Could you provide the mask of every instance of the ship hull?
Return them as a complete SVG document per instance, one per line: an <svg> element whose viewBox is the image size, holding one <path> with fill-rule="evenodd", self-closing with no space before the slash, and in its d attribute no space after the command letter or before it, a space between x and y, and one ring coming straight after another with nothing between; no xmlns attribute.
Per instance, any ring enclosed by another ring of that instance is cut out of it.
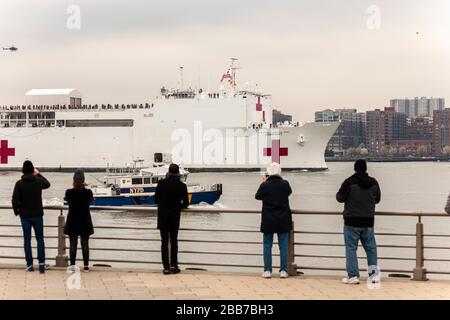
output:
<svg viewBox="0 0 450 320"><path fill-rule="evenodd" d="M93 111L89 110L58 111L55 116L55 125L59 121L89 121L93 122L110 121L128 121L133 125L120 127L71 127L67 126L35 127L0 127L0 139L2 143L0 170L19 170L24 160L31 160L38 168L49 171L71 171L78 167L89 171L103 171L109 167L123 167L137 159L143 159L150 167L154 161L155 154L172 154L171 161L178 163L193 171L257 171L274 161L280 163L284 170L327 170L324 154L327 143L336 130L338 123L307 123L297 126L277 128L256 128L252 123L262 120L256 118L254 109L255 97L246 96L246 98L197 100L189 101L159 101L154 107L147 109L136 109ZM271 106L269 100L260 99L263 106L271 114Z"/></svg>
<svg viewBox="0 0 450 320"><path fill-rule="evenodd" d="M38 168L49 171L71 171L77 168L83 168L88 171L103 171L109 167L122 167L136 158L144 159L148 164L152 163L155 153L171 153L177 142L170 139L171 135L170 131L165 128L149 130L150 134L134 133L131 128L115 130L103 127L102 134L92 128L73 128L68 129L52 128L42 132L33 128L26 131L26 135L18 134L7 129L0 130L1 139L7 139L9 148L14 148L15 155L9 158L7 163L0 165L0 170L20 170L25 159L32 160ZM335 129L334 125L325 126L320 123L308 123L301 127L280 129L280 147L288 149L288 156L280 156L279 160L283 169L290 170L327 170L324 154L326 146ZM230 171L257 171L264 167L273 160L270 156L264 156L264 149L271 147L271 130L258 132L245 129L236 129L245 132L241 138L245 141L243 151L239 150L236 145L234 149L236 156L231 162L226 157L226 150L224 156L216 161L208 161L204 159L188 161L182 158L173 157L173 161L181 164L192 172L207 171L223 172ZM257 147L252 151L250 145L251 135L258 135L260 140ZM166 139L158 138L152 139L147 137L156 136L158 132L165 132ZM299 135L305 139L303 144L298 143ZM219 129L225 136L227 129ZM209 148L207 143L204 148Z"/></svg>
<svg viewBox="0 0 450 320"><path fill-rule="evenodd" d="M149 196L129 195L121 195L117 196L113 196L95 197L91 205L96 206L148 206L152 207L156 206L154 199L154 195ZM221 195L221 191L207 191L203 192L197 192L189 194L190 200L191 205L206 203L212 205L219 200Z"/></svg>

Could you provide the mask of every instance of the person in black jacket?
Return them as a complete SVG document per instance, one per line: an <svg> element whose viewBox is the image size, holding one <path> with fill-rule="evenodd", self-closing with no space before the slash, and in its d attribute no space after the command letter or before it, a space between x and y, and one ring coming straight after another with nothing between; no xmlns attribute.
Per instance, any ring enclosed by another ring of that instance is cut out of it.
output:
<svg viewBox="0 0 450 320"><path fill-rule="evenodd" d="M158 182L155 193L155 202L158 206L158 210L157 227L160 231L161 239L161 251L164 270L163 271L164 274L177 273L181 272L178 266L178 232L180 224L180 214L182 209L188 207L189 203L188 193L186 184L181 181L179 174L180 173L178 165L171 164L166 178ZM170 240L170 262L169 259L169 238Z"/></svg>
<svg viewBox="0 0 450 320"><path fill-rule="evenodd" d="M450 193L449 196L448 196L445 208L445 212L448 214L450 214Z"/></svg>
<svg viewBox="0 0 450 320"><path fill-rule="evenodd" d="M90 189L86 189L84 172L79 169L75 171L73 179L73 188L66 190L65 199L69 207L69 210L65 227L64 229L64 233L69 236L70 244L70 271L75 272L75 268L78 240L79 236L81 239L81 243L84 266L84 271L89 272L89 238L94 232L92 220L89 207L93 199L93 194Z"/></svg>
<svg viewBox="0 0 450 320"><path fill-rule="evenodd" d="M31 229L34 229L37 242L37 249L40 273L44 273L46 268L45 261L45 248L44 237L43 216L44 214L42 202L42 190L50 188L50 182L42 176L37 169L33 166L32 162L27 160L23 164L21 180L17 181L15 185L12 197L12 205L15 216L20 216L24 239L24 248L27 267L27 271L34 271L33 264L33 260L31 244Z"/></svg>
<svg viewBox="0 0 450 320"><path fill-rule="evenodd" d="M381 193L378 182L367 174L367 164L365 160L357 160L354 165L354 169L356 173L344 181L336 196L337 201L341 203L345 203L344 210L344 235L346 255L346 261L347 277L342 280L345 284L359 284L359 271L357 254L358 242L361 241L367 256L369 275L373 282L379 282L379 273L377 263L377 250L374 232L374 221L375 205L379 203L381 198Z"/></svg>
<svg viewBox="0 0 450 320"><path fill-rule="evenodd" d="M261 232L265 235L263 236L264 250L264 269L263 278L271 278L272 270L272 256L273 234L277 233L280 255L280 278L288 278L288 241L289 233L292 228L292 217L288 197L291 195L292 191L288 181L281 179L281 169L279 163L272 163L267 169L267 175L263 177L264 182L260 186L255 196L256 200L263 200L261 226Z"/></svg>

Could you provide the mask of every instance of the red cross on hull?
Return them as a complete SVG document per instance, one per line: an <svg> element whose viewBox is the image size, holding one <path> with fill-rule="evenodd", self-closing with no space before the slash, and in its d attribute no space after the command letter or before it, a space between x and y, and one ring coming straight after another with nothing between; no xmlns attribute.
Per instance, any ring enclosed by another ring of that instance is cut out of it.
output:
<svg viewBox="0 0 450 320"><path fill-rule="evenodd" d="M281 160L281 157L288 156L288 148L281 148L280 145L281 145L280 140L272 140L272 147L270 148L264 148L264 156L271 156L272 158L272 162L275 162L280 164Z"/></svg>
<svg viewBox="0 0 450 320"><path fill-rule="evenodd" d="M15 156L15 148L8 148L8 140L1 140L0 143L0 164L7 164L8 162L8 157L13 156Z"/></svg>

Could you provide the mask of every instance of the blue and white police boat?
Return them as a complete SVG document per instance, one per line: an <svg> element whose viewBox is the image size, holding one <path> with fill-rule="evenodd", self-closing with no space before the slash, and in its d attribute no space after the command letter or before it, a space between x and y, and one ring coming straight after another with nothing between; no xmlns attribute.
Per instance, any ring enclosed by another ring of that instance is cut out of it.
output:
<svg viewBox="0 0 450 320"><path fill-rule="evenodd" d="M154 199L155 192L158 181L165 178L168 171L169 164L159 163L153 164L153 167L141 168L137 167L136 164L131 168L108 168L107 173L101 185L91 185L87 187L93 191L94 197L92 205L97 206L156 206ZM222 194L222 184L205 185L193 184L187 184L188 190L189 202L191 205L204 203L212 205L219 200ZM186 183L189 172L180 167L180 180Z"/></svg>

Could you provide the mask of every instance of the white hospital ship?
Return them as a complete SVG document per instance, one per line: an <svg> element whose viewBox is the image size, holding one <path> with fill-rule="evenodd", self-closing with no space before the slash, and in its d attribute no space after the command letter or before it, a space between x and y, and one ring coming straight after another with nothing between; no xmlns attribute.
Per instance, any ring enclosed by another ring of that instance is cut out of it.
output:
<svg viewBox="0 0 450 320"><path fill-rule="evenodd" d="M284 169L295 169L322 170L327 168L324 157L326 145L337 128L338 123L313 123L272 125L272 96L256 91L236 89L235 68L222 76L222 84L217 92L209 92L199 89L161 89L161 93L152 103L125 105L87 105L82 103L81 95L76 89L50 89L32 90L27 93L27 104L14 106L0 106L0 170L11 170L20 168L24 160L31 159L37 167L52 170L72 170L79 167L88 170L103 170L109 167L123 167L137 159L143 159L149 164L156 162L178 162L189 170L232 171L258 170L273 161L279 162Z"/></svg>

